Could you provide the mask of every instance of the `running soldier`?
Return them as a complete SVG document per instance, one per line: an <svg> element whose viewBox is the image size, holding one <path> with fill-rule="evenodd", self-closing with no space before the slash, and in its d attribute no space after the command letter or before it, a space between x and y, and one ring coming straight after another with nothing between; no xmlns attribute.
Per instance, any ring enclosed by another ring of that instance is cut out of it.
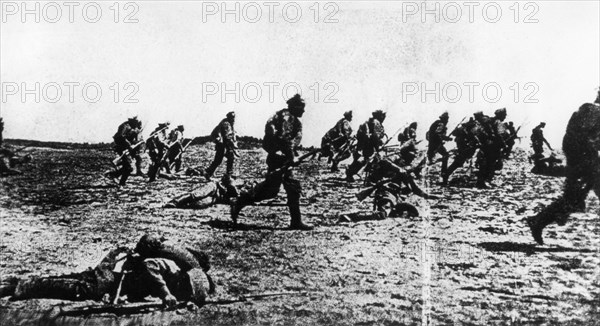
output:
<svg viewBox="0 0 600 326"><path fill-rule="evenodd" d="M168 155L169 159L169 165L172 166L174 165L176 172L181 172L182 158L184 150L183 142L184 138L183 139L184 125L179 125L176 129L172 130L169 136L169 151Z"/></svg>
<svg viewBox="0 0 600 326"><path fill-rule="evenodd" d="M215 149L216 153L213 162L206 171L204 176L208 181L212 177L215 171L222 162L225 156L227 160L226 167L226 175L233 175L233 167L235 158L237 154L236 150L237 148L237 144L236 135L234 127L235 121L235 112L229 112L226 116L212 131L211 136L215 144Z"/></svg>
<svg viewBox="0 0 600 326"><path fill-rule="evenodd" d="M482 147L482 129L480 124L472 117L466 122L456 128L451 135L455 137L456 147L456 154L452 163L442 175L442 185L447 185L449 178L455 170L463 166L465 162L473 158L478 148ZM480 111L473 116L479 115Z"/></svg>
<svg viewBox="0 0 600 326"><path fill-rule="evenodd" d="M544 153L543 155L544 150L543 145L545 144L552 152L553 149L545 138L543 133L543 129L547 124L544 122L540 122L540 124L533 129L530 139L531 141L531 146L534 152L534 154L529 157L530 161L532 160L535 162L536 160L544 158Z"/></svg>
<svg viewBox="0 0 600 326"><path fill-rule="evenodd" d="M119 186L125 186L128 178L133 171L132 161L133 161L134 150L142 144L136 142L137 139L142 127L141 121L138 120L136 116L119 125L119 126L117 131L113 137L115 145L114 149L117 154L121 156L120 163L115 170L107 172L104 176L114 179L120 177Z"/></svg>
<svg viewBox="0 0 600 326"><path fill-rule="evenodd" d="M287 101L288 108L280 110L266 122L265 135L263 139L263 148L268 153L266 161L268 169L266 179L247 191L242 192L238 197L232 199L231 210L231 218L236 225L238 216L243 207L252 203L277 197L282 183L287 195L287 203L291 218L290 229L305 230L310 230L314 228L302 222L300 206L300 197L302 193L301 183L293 177L292 170L288 168L298 163L295 152L302 139L302 123L300 119L305 111L305 104L300 95L296 95Z"/></svg>
<svg viewBox="0 0 600 326"><path fill-rule="evenodd" d="M157 175L160 175L160 171L163 167L170 175L170 170L169 165L165 161L166 154L168 150L167 132L169 125L168 121L167 123L160 123L157 128L153 132L153 137L151 136L146 142L146 147L151 160L151 164L148 171L149 182L152 182L156 180Z"/></svg>
<svg viewBox="0 0 600 326"><path fill-rule="evenodd" d="M166 306L172 306L179 301L190 301L202 306L208 294L214 293L214 284L208 274L210 263L207 255L197 250L183 248L153 236L144 235L133 251L125 247L120 247L110 251L97 267L82 272L59 276L37 277L20 280L12 277L1 290L2 295L12 295L12 300L23 300L35 298L49 298L78 301L85 300L94 300L99 301L106 297L112 297L115 303L122 296L126 295L128 301L143 301L146 296L160 297Z"/></svg>
<svg viewBox="0 0 600 326"><path fill-rule="evenodd" d="M538 214L528 218L528 223L534 239L538 244L543 244L542 232L544 228L552 223L556 223L561 226L565 225L570 214L574 212L580 212L585 210L585 200L590 190L594 190L596 196L600 197L600 90L599 91L595 103L587 103L581 106L571 117L568 123L562 146L566 159L566 178L562 196L546 207Z"/></svg>
<svg viewBox="0 0 600 326"><path fill-rule="evenodd" d="M447 167L449 156L448 152L444 146L444 141L450 141L453 139L446 135L447 131L447 125L449 118L448 112L444 112L439 117L430 127L427 133L427 139L429 142L427 156L429 164L434 164L434 156L438 153L442 156L441 160L442 164L441 171L442 175L446 174Z"/></svg>
<svg viewBox="0 0 600 326"><path fill-rule="evenodd" d="M416 136L417 126L418 126L417 122L412 122L409 126L404 129L402 133L398 135L398 140L401 144L405 144L404 143L412 140L416 140L417 134Z"/></svg>
<svg viewBox="0 0 600 326"><path fill-rule="evenodd" d="M338 163L350 157L350 150L346 148L342 150L342 147L346 146L350 146L349 142L351 142L352 130L350 123L353 117L352 111L348 111L344 113L343 118L338 121L335 126L328 131L322 138L321 147L321 157L328 157L330 162L332 163L331 172L339 172ZM343 153L340 151L346 151Z"/></svg>
<svg viewBox="0 0 600 326"><path fill-rule="evenodd" d="M379 151L380 148L384 143L383 139L385 135L385 130L382 124L386 117L386 113L381 110L373 111L371 118L360 126L357 132L357 147L353 154L353 163L347 168L346 175L346 179L349 183L354 181L354 175L358 173L363 167L367 165L372 156ZM361 154L363 159L361 161Z"/></svg>
<svg viewBox="0 0 600 326"><path fill-rule="evenodd" d="M506 117L506 109L502 108L495 111L495 118L486 117L481 111L474 114L476 121L480 124L481 130L481 146L477 161L478 169L476 186L480 189L488 189L492 187L490 182L493 180L496 170L499 166L503 151L506 146L502 137L503 129L503 121Z"/></svg>

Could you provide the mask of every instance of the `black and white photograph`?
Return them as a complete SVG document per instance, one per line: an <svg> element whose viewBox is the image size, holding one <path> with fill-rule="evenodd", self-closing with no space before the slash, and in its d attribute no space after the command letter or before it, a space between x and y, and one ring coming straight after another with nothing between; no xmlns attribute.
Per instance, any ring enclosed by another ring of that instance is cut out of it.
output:
<svg viewBox="0 0 600 326"><path fill-rule="evenodd" d="M284 1L109 0L69 1L0 0L0 325L341 325L364 326L440 325L600 325L600 0L350 1L308 0Z"/></svg>

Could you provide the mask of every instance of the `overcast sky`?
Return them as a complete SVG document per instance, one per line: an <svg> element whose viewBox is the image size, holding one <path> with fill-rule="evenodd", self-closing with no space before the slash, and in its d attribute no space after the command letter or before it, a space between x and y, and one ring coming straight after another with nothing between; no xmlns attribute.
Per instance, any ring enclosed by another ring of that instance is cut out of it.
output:
<svg viewBox="0 0 600 326"><path fill-rule="evenodd" d="M421 2L297 2L303 13L296 15L296 3L274 2L239 2L239 23L234 14L221 17L221 2L165 1L134 1L113 6L113 1L92 3L69 7L58 1L58 7L39 1L40 23L35 22L35 14L22 15L21 2L2 1L2 23L0 29L0 77L2 84L1 114L5 122L5 138L17 138L77 142L111 142L117 125L136 114L147 126L146 135L161 121L185 125L187 137L207 135L229 110L236 110L238 134L262 137L266 118L285 106L285 97L293 95L295 87L299 86L307 103L304 119L304 145L317 145L325 132L348 110L354 110L354 129L377 109L387 110L388 118L384 123L389 135L413 120L420 123L419 137L423 137L428 125L446 109L452 126L477 109L491 115L496 108L507 107L509 119L517 125L527 122L521 135L527 137L539 121L547 121L546 136L558 148L568 119L582 103L594 101L600 81L600 7L598 1L550 1L526 3L498 2L502 13L498 16L496 3L478 2L472 7L462 2L439 2L440 10L422 17ZM30 2L28 9L35 11L35 2ZM84 85L88 85L86 98L82 94ZM96 16L97 3L103 12ZM72 102L69 96L70 87L74 90ZM226 8L236 10L231 1ZM432 91L424 95L423 87ZM36 104L35 92L41 97ZM222 86L230 90L226 95Z"/></svg>

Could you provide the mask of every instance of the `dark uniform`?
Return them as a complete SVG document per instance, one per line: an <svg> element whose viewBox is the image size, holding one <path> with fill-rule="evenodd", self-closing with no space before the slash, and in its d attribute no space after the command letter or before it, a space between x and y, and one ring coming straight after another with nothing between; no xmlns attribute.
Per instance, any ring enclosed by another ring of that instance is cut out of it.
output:
<svg viewBox="0 0 600 326"><path fill-rule="evenodd" d="M512 152L517 139L518 139L517 130L516 131L512 121L505 123L506 137L505 142L506 146L505 150L503 154L504 158L507 159L509 158Z"/></svg>
<svg viewBox="0 0 600 326"><path fill-rule="evenodd" d="M146 147L152 163L148 171L149 182L155 181L156 177L161 174L160 173L161 168L165 168L168 174L170 171L169 164L166 162L165 157L169 147L168 143L167 134L168 123L161 123L155 130L153 135L146 141Z"/></svg>
<svg viewBox="0 0 600 326"><path fill-rule="evenodd" d="M17 280L12 288L12 300L21 300L35 298L51 298L67 300L100 300L107 295L114 297L121 282L121 289L120 296L127 295L127 301L143 301L145 297L150 296L161 298L168 306L178 301L191 301L197 304L203 304L207 295L214 292L214 284L207 273L210 268L208 256L196 250L182 248L160 240L155 237L145 235L141 238L133 252L123 246L113 250L93 269L89 269L83 272L59 276L45 277L34 277L23 280ZM2 294L9 294L8 289L4 288Z"/></svg>
<svg viewBox="0 0 600 326"><path fill-rule="evenodd" d="M409 126L404 129L403 132L398 135L398 141L402 144L411 140L416 140L416 134L417 126L418 126L417 122L412 122Z"/></svg>
<svg viewBox="0 0 600 326"><path fill-rule="evenodd" d="M360 126L357 132L357 147L353 154L353 163L347 168L346 175L346 179L349 183L354 181L353 176L359 172L363 167L367 165L370 159L380 148L384 143L383 139L385 135L385 130L382 124L387 114L381 110L373 111L371 118ZM361 161L361 154L363 158Z"/></svg>
<svg viewBox="0 0 600 326"><path fill-rule="evenodd" d="M141 122L135 117L123 123L119 126L117 131L113 137L115 145L114 149L117 154L122 155L127 151L127 155L124 155L121 161L121 166L114 171L110 172L106 175L112 178L116 178L120 177L119 185L124 186L128 178L133 171L132 161L133 161L132 153L134 152L133 146L136 145L136 140L138 139L138 135L141 131Z"/></svg>
<svg viewBox="0 0 600 326"><path fill-rule="evenodd" d="M600 90L595 104L587 103L581 106L570 118L563 141L563 149L566 159L566 178L562 196L546 207L536 215L528 218L528 224L534 238L539 244L543 244L542 231L549 224L556 223L563 226L572 212L583 211L585 207L585 200L590 190L594 190L600 198Z"/></svg>
<svg viewBox="0 0 600 326"><path fill-rule="evenodd" d="M338 153L344 145L349 146L350 144L352 133L352 128L350 124L352 120L352 111L348 111L344 113L344 118L340 119L333 128L332 128L322 137L321 146L321 157L329 157L332 163L331 170L333 172L339 171L338 167L338 163L350 157L351 153L349 149L344 149L344 153L340 153L337 158L335 153Z"/></svg>
<svg viewBox="0 0 600 326"><path fill-rule="evenodd" d="M441 169L442 175L446 173L449 155L444 145L444 141L453 140L448 136L446 135L447 131L447 125L449 117L448 113L445 112L431 125L427 134L429 143L428 147L427 156L429 162L432 163L435 156L438 152L442 157L442 167Z"/></svg>
<svg viewBox="0 0 600 326"><path fill-rule="evenodd" d="M16 169L16 166L22 164L30 162L32 159L31 155L20 156L15 153L7 148L0 147L0 176L13 175L22 174L22 171Z"/></svg>
<svg viewBox="0 0 600 326"><path fill-rule="evenodd" d="M205 175L206 179L210 179L218 167L222 162L223 158L227 157L226 170L226 174L231 175L233 174L233 168L237 145L234 127L235 119L235 112L229 112L226 118L221 121L212 131L211 136L215 144L216 153L213 162L206 171Z"/></svg>
<svg viewBox="0 0 600 326"><path fill-rule="evenodd" d="M221 182L210 182L205 184L201 187L194 191L177 197L165 204L164 208L185 208L202 209L210 207L217 204L222 204L231 205L231 198L239 197L239 191L232 183L231 176L227 174L222 177Z"/></svg>
<svg viewBox="0 0 600 326"><path fill-rule="evenodd" d="M4 123L3 118L0 118L0 146L4 145L3 144L3 139Z"/></svg>
<svg viewBox="0 0 600 326"><path fill-rule="evenodd" d="M463 166L466 161L472 159L478 148L481 148L483 135L482 137L483 130L480 124L475 119L471 118L470 120L457 127L451 135L455 137L456 147L456 154L452 163L442 175L442 184L447 184L449 178L455 170Z"/></svg>
<svg viewBox="0 0 600 326"><path fill-rule="evenodd" d="M176 129L172 130L169 136L169 140L170 146L168 154L169 162L169 166L175 166L175 171L177 172L181 171L182 160L183 156L184 146L183 148L183 143L184 137L183 139L184 125L179 125Z"/></svg>
<svg viewBox="0 0 600 326"><path fill-rule="evenodd" d="M530 159L536 160L544 158L543 151L544 153L543 145L546 144L550 150L553 150L545 138L543 133L543 129L546 125L545 122L542 122L532 130L532 133L530 138L531 142L531 146L534 152Z"/></svg>
<svg viewBox="0 0 600 326"><path fill-rule="evenodd" d="M300 182L293 177L292 169L286 169L285 166L294 162L295 152L302 139L302 123L299 118L303 116L305 104L301 96L297 94L287 101L288 108L279 111L267 121L265 128L265 135L263 139L263 148L268 153L266 161L268 173L265 180L247 191L242 192L239 197L234 199L231 208L231 217L236 224L238 215L243 207L252 203L276 197L282 184L287 194L287 203L290 213L291 221L290 228L295 229L309 230L313 227L303 224L301 219L300 200L302 189Z"/></svg>
<svg viewBox="0 0 600 326"><path fill-rule="evenodd" d="M503 121L506 117L506 111L504 108L496 110L494 119L484 115L480 112L477 113L476 120L480 125L482 130L481 135L481 146L478 159L477 187L481 189L491 188L490 182L494 179L495 172L501 162L503 150L506 146L502 137L503 129Z"/></svg>

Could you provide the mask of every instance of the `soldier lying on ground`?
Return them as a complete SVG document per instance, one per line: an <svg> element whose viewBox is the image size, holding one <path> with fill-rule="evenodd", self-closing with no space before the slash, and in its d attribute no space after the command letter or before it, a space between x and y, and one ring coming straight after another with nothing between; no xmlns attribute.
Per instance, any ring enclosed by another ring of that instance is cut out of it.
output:
<svg viewBox="0 0 600 326"><path fill-rule="evenodd" d="M20 170L14 168L20 164L29 163L32 159L31 155L20 156L11 150L7 148L0 148L0 176L23 174Z"/></svg>
<svg viewBox="0 0 600 326"><path fill-rule="evenodd" d="M209 260L206 254L195 250L180 247L155 236L143 235L134 250L122 247L110 251L97 267L78 273L47 277L33 277L21 280L14 278L3 280L0 292L1 297L12 295L12 300L22 300L36 298L49 298L78 301L87 300L105 301L109 298L127 296L127 301L143 301L146 296L159 297L168 307L179 301L191 301L199 305L203 304L207 295L214 292L214 284L207 273L210 268Z"/></svg>
<svg viewBox="0 0 600 326"><path fill-rule="evenodd" d="M564 177L566 172L565 166L561 164L562 160L558 158L553 154L549 155L551 156L545 157L540 157L542 158L537 157L534 161L534 166L531 171L531 173L542 175L560 177Z"/></svg>
<svg viewBox="0 0 600 326"><path fill-rule="evenodd" d="M562 196L534 216L529 217L527 221L536 242L543 245L542 231L549 224L556 223L563 226L571 213L585 211L585 199L591 189L600 197L600 89L595 103L587 103L581 106L570 118L563 141L563 150L567 161L566 170L566 178Z"/></svg>
<svg viewBox="0 0 600 326"><path fill-rule="evenodd" d="M367 211L345 214L340 215L339 222L354 222L368 220L380 220L389 217L401 217L405 211L410 216L419 216L418 210L412 205L404 202L405 198L412 193L426 199L438 199L438 197L424 192L416 183L412 175L413 170L425 164L426 156L414 161L412 165L403 163L403 158L397 155L393 155L385 158L376 157L373 162L368 181L376 185L358 194L359 200L366 198L370 192L374 191L374 211Z"/></svg>
<svg viewBox="0 0 600 326"><path fill-rule="evenodd" d="M184 208L203 209L218 204L230 205L231 203L230 199L239 196L238 190L233 183L230 174L224 174L220 181L210 182L197 189L192 192L176 197L163 206L166 208Z"/></svg>

